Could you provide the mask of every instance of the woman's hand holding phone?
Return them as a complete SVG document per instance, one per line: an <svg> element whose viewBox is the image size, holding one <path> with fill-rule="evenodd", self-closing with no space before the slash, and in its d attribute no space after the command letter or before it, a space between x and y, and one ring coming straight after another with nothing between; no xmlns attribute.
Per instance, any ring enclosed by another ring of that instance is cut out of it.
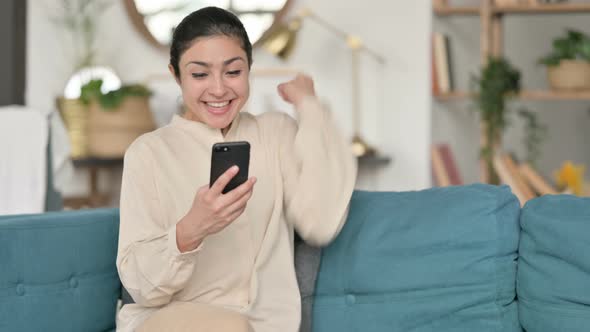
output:
<svg viewBox="0 0 590 332"><path fill-rule="evenodd" d="M244 211L248 201L252 195L254 185L256 181L256 177L251 177L245 182L231 191L224 194L222 192L225 187L238 172L238 166L233 166L220 176L210 188L208 184L199 189L195 197L191 208L187 214L181 220L177 225L176 230L177 245L180 252L186 252L196 249L207 236L221 231L239 217Z"/></svg>

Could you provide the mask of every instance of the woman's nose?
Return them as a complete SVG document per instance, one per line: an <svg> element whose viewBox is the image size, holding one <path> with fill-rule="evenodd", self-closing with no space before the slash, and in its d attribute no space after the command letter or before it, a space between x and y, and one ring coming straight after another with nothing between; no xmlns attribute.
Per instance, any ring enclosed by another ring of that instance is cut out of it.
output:
<svg viewBox="0 0 590 332"><path fill-rule="evenodd" d="M212 80L208 90L210 94L216 97L221 97L225 94L227 90L224 83L222 78L220 77L214 77Z"/></svg>

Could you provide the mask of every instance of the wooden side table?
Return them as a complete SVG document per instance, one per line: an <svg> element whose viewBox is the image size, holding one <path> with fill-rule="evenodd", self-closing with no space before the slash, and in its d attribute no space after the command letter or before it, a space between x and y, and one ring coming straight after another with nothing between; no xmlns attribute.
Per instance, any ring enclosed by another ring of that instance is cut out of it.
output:
<svg viewBox="0 0 590 332"><path fill-rule="evenodd" d="M123 166L123 158L108 158L86 157L84 158L73 159L73 164L75 168L84 168L88 169L89 175L89 191L88 196L64 198L64 204L66 208L78 209L87 207L90 208L94 208L107 206L111 199L111 193L100 193L98 186L99 171L102 169L111 170L115 168L119 168Z"/></svg>

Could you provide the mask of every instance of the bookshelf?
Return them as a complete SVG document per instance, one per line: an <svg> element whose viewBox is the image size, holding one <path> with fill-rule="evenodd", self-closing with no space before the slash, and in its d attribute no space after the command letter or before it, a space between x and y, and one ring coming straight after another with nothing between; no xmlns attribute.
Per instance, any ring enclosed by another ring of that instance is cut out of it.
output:
<svg viewBox="0 0 590 332"><path fill-rule="evenodd" d="M446 0L433 0L433 11L435 15L443 17L447 16L464 15L479 16L480 26L480 60L483 66L489 56L499 56L503 54L503 17L510 15L533 15L556 14L590 13L590 1L583 3L556 3L546 4L533 1L529 4L507 5L496 5L494 0L480 0L479 5L463 6L453 6ZM515 98L526 101L590 101L590 91L529 90L525 88ZM468 100L474 96L470 91L451 91L433 95L433 99L437 102L454 102ZM480 162L480 177L482 182L487 183L489 171L483 162ZM496 145L502 145L498 138Z"/></svg>
<svg viewBox="0 0 590 332"><path fill-rule="evenodd" d="M574 101L576 100L581 101L590 100L590 91L563 91L541 90L525 90L515 97L522 100L541 101ZM438 94L434 96L435 100L442 102L464 100L471 98L473 96L470 92L464 91L453 91L451 92Z"/></svg>
<svg viewBox="0 0 590 332"><path fill-rule="evenodd" d="M492 5L490 9L493 14L509 14L513 13L520 14L535 14L570 13L590 12L590 4L576 3L566 3L562 4L547 4L525 5L503 6L498 6ZM477 6L460 6L438 5L434 7L435 14L440 16L461 15L479 15L481 8Z"/></svg>

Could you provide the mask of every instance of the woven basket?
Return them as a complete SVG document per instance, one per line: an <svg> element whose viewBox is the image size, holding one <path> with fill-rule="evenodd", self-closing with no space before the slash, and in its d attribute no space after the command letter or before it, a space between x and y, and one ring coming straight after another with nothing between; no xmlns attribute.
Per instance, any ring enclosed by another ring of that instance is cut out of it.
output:
<svg viewBox="0 0 590 332"><path fill-rule="evenodd" d="M569 60L562 60L558 66L548 66L548 79L551 87L556 90L590 90L590 63L585 61Z"/></svg>
<svg viewBox="0 0 590 332"><path fill-rule="evenodd" d="M71 145L71 156L74 158L81 158L86 156L89 154L88 137L88 122L89 114L87 106L81 103L79 99L66 99L60 96L56 101L57 106L61 116L65 124Z"/></svg>
<svg viewBox="0 0 590 332"><path fill-rule="evenodd" d="M133 141L141 135L154 129L155 127L152 115L149 108L149 97L133 97L126 98L117 109L103 109L98 103L94 102L90 105L88 129L89 137L89 152L92 156L104 158L119 158L123 156L126 150Z"/></svg>

